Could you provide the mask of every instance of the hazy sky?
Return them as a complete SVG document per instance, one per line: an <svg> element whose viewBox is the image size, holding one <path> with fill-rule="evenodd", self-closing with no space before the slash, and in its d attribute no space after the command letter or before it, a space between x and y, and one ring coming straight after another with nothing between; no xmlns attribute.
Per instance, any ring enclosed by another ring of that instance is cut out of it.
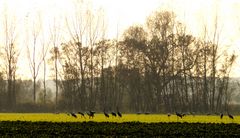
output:
<svg viewBox="0 0 240 138"><path fill-rule="evenodd" d="M188 32L195 35L199 35L203 29L203 24L207 25L210 31L213 24L213 20L217 12L219 23L220 32L221 34L220 41L222 44L232 46L231 49L238 50L239 52L240 42L240 1L238 0L93 0L88 4L96 10L100 8L104 9L105 14L107 21L108 31L107 35L110 37L116 37L118 31L120 35L124 29L131 25L136 24L143 24L147 16L148 16L154 11L158 9L169 9L173 10L176 14L178 19L186 24L189 28ZM36 13L41 13L46 25L53 17L57 16L62 18L70 13L73 5L71 0L0 0L0 7L1 13L4 8L7 4L8 10L11 13L15 13L17 20L18 24L24 24L24 21L29 18L34 17ZM240 68L240 64L238 62L235 67L233 72L234 76L240 76L238 72ZM18 73L24 76L29 76L21 72ZM28 63L20 63L26 65L26 67Z"/></svg>

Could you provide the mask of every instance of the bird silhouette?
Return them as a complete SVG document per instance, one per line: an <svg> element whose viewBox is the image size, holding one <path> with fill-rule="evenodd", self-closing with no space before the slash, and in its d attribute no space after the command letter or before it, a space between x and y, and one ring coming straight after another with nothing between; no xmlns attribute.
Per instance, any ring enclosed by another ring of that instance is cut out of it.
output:
<svg viewBox="0 0 240 138"><path fill-rule="evenodd" d="M70 115L75 118L77 118L77 115L75 113L71 112Z"/></svg>
<svg viewBox="0 0 240 138"><path fill-rule="evenodd" d="M122 117L122 115L117 106L117 115L120 117Z"/></svg>
<svg viewBox="0 0 240 138"><path fill-rule="evenodd" d="M233 115L232 115L228 113L228 117L231 119L234 119Z"/></svg>
<svg viewBox="0 0 240 138"><path fill-rule="evenodd" d="M81 115L82 118L83 116L85 119L85 116L83 112L79 112L77 113Z"/></svg>
<svg viewBox="0 0 240 138"><path fill-rule="evenodd" d="M89 113L87 113L89 117L89 119L92 118L94 118L95 111L89 111Z"/></svg>
<svg viewBox="0 0 240 138"><path fill-rule="evenodd" d="M172 115L169 113L166 115L169 117Z"/></svg>
<svg viewBox="0 0 240 138"><path fill-rule="evenodd" d="M111 111L112 116L116 117L118 115L116 113L112 111L112 113Z"/></svg>
<svg viewBox="0 0 240 138"><path fill-rule="evenodd" d="M109 118L109 115L105 110L104 108L104 113L105 117Z"/></svg>
<svg viewBox="0 0 240 138"><path fill-rule="evenodd" d="M123 117L122 116L121 112L117 112L117 114L119 117Z"/></svg>
<svg viewBox="0 0 240 138"><path fill-rule="evenodd" d="M223 117L223 113L221 113L220 116L221 120Z"/></svg>
<svg viewBox="0 0 240 138"><path fill-rule="evenodd" d="M183 118L182 117L184 116L180 113L176 112L177 117Z"/></svg>

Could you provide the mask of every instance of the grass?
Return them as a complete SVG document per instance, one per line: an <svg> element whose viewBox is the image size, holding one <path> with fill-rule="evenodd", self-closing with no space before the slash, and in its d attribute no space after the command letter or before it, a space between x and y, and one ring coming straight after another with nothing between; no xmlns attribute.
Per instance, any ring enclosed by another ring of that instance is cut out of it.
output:
<svg viewBox="0 0 240 138"><path fill-rule="evenodd" d="M84 118L79 115L76 115L79 117L75 118L64 113L57 114L49 113L0 113L0 121L19 121L44 122L42 121L51 122L86 122L90 121L99 122L116 122L120 123L125 122L135 122L152 123L167 122L165 123L174 122L179 122L184 123L182 122L193 123L236 123L240 124L240 116L234 116L234 120L230 119L228 116L224 116L222 120L220 117L211 115L210 116L202 115L194 115L196 116L189 115L182 118L182 119L177 117L176 115L171 115L169 118L167 115L163 114L153 114L147 115L143 114L139 115L133 114L123 114L122 118L118 117L114 117L110 116L111 117L107 118L102 114L96 114L94 118L89 120L88 116L84 115L87 116Z"/></svg>

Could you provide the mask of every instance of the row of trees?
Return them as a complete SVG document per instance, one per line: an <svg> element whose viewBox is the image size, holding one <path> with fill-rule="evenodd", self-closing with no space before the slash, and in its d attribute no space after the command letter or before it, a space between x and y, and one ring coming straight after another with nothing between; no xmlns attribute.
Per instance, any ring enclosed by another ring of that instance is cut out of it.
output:
<svg viewBox="0 0 240 138"><path fill-rule="evenodd" d="M133 111L137 112L141 111L164 112L184 111L205 112L213 112L228 111L231 98L232 89L229 86L229 75L234 62L236 59L236 55L226 53L218 43L219 35L216 20L216 24L212 38L208 35L209 33L206 26L203 37L195 37L187 33L186 28L183 24L176 21L174 13L166 11L157 11L148 18L145 26L132 26L127 29L123 35L123 39L119 41L102 39L96 42L85 45L83 40L76 38L82 38L81 34L68 43L64 43L60 52L62 63L62 74L63 78L61 103L66 109L77 110L92 110L96 108L103 109L113 110L117 108L123 108L128 111Z"/></svg>
<svg viewBox="0 0 240 138"><path fill-rule="evenodd" d="M2 92L1 101L2 110L16 111L20 103L29 103L29 94L28 91L23 92L21 89L29 89L27 88L23 88L28 80L32 78L33 82L30 81L33 87L32 92L32 103L37 104L37 95L42 95L36 92L40 91L39 86L37 83L40 69L43 65L44 70L43 81L43 85L44 89L42 94L44 98L39 100L45 103L47 98L46 93L47 93L46 82L46 77L47 53L49 53L49 49L51 46L51 42L53 42L53 34L50 35L48 40L45 41L46 36L44 36L46 32L44 31L43 26L43 21L41 17L40 13L31 13L31 16L28 15L23 18L18 18L15 13L10 10L5 3L1 12L1 25L0 23L1 31L0 33L1 37L1 41L0 45L1 47L0 51L1 57L1 64L0 68L1 76L0 74L1 82L1 94ZM30 71L31 78L22 77L18 74L23 74ZM19 63L19 59L20 60L28 61L29 67L23 66L22 65L23 62ZM55 29L51 25L50 30ZM21 99L28 99L25 101Z"/></svg>
<svg viewBox="0 0 240 138"><path fill-rule="evenodd" d="M55 81L55 110L81 111L92 110L114 110L118 109L128 112L166 112L183 111L206 112L213 112L228 111L231 100L232 89L229 85L230 81L229 75L237 55L227 53L223 48L219 43L219 34L217 18L216 19L214 31L209 31L205 25L203 36L196 37L188 33L187 28L184 24L177 21L174 13L167 11L157 11L148 17L145 25L132 26L127 29L120 40L116 39L106 39L106 25L104 21L103 11L100 10L95 12L83 6L83 3L75 3L76 8L72 17L66 17L64 30L68 35L62 31L60 26L56 20L54 20L46 40L44 36L45 32L41 20L41 16L37 16L36 22L27 26L30 30L26 29L27 43L25 43L27 51L27 58L31 72L33 83L32 91L33 103L37 103L37 82L40 68L43 67L43 90L42 92L43 104L47 105L46 98L48 94L46 89L46 73L52 71L51 76ZM16 81L16 72L18 68L18 59L21 49L15 42L16 38L15 25L9 17L13 16L4 15L4 41L1 52L4 63L2 67L1 82L2 88L7 88L0 91L6 94L7 99L6 104L10 109L15 110L18 104L16 97L25 96L24 92L19 93ZM50 65L51 70L47 70L47 65ZM4 94L0 95L4 98ZM6 78L7 83L4 83Z"/></svg>

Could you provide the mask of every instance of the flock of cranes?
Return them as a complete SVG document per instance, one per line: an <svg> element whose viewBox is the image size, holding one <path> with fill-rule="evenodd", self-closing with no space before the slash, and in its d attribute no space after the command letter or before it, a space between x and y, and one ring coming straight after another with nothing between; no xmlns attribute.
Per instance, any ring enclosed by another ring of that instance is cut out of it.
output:
<svg viewBox="0 0 240 138"><path fill-rule="evenodd" d="M176 116L180 118L182 118L187 115L184 113L175 112ZM230 119L234 119L234 116L229 113L227 113L227 115ZM223 113L220 113L220 119L222 119L224 115ZM168 117L169 117L172 115L168 113ZM209 112L207 115L211 115ZM194 115L194 113L190 113L193 115ZM218 114L217 112L216 114Z"/></svg>
<svg viewBox="0 0 240 138"><path fill-rule="evenodd" d="M85 115L86 115L90 118L88 119L94 118L94 116L96 112L94 111L90 111L86 113L80 112L74 113L72 112L67 114L75 118L77 118L77 114L79 114L81 117L86 118ZM120 117L121 119L122 115L122 114L118 109L117 112L112 111L111 113L107 113L105 110L105 108L103 113L106 118L109 118L111 114L112 117ZM182 118L188 114L177 112L175 112L175 114L177 117L178 118ZM227 113L227 116L231 119L233 120L234 118L234 116L229 113ZM223 119L224 114L222 113L220 113L220 119ZM171 114L169 113L166 115L169 117L171 117ZM194 113L189 113L192 115L194 115ZM145 113L147 115L151 113ZM207 115L211 115L209 112ZM137 113L138 115L141 113Z"/></svg>
<svg viewBox="0 0 240 138"><path fill-rule="evenodd" d="M68 113L68 115L73 117L76 118L77 118L77 114L78 114L82 117L81 118L83 117L84 118L86 118L85 115L86 115L90 118L88 119L94 118L94 116L96 112L94 111L90 111L86 113L86 114L82 112L73 113L75 112ZM117 116L121 118L122 117L122 113L120 111L114 112L113 111L110 113L112 116L113 117L117 117ZM103 114L104 114L106 118L109 118L110 117L109 113L108 113L104 110Z"/></svg>

